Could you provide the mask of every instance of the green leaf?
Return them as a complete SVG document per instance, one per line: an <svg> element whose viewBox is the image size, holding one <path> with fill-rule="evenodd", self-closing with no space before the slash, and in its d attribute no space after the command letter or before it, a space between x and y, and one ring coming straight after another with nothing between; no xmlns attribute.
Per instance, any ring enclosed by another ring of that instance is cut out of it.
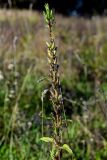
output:
<svg viewBox="0 0 107 160"><path fill-rule="evenodd" d="M65 144L61 147L64 151L65 149L69 154L73 154L72 150L70 148L67 144Z"/></svg>
<svg viewBox="0 0 107 160"><path fill-rule="evenodd" d="M49 8L49 4L47 3L44 5L45 9L43 12L44 18L47 24L49 25L49 22L52 26L53 24L55 19L54 16L53 11Z"/></svg>
<svg viewBox="0 0 107 160"><path fill-rule="evenodd" d="M54 141L54 139L49 137L43 137L39 139L45 142L49 142L53 143Z"/></svg>

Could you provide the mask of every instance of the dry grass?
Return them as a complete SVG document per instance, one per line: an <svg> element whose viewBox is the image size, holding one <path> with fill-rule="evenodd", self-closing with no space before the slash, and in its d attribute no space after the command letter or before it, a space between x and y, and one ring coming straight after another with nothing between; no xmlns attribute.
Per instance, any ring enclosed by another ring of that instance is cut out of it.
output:
<svg viewBox="0 0 107 160"><path fill-rule="evenodd" d="M60 15L56 15L56 27L54 31L56 39L56 44L58 47L60 67L60 73L62 81L64 93L64 101L68 117L73 119L74 123L72 124L69 131L70 137L71 145L74 150L74 154L80 159L86 158L86 160L103 160L107 158L106 145L107 147L107 119L106 114L107 80L107 30L107 18L93 17L92 19L76 18L68 18ZM37 127L35 130L35 122L38 118L37 114L41 114L41 105L40 98L42 89L41 89L44 82L40 84L36 81L40 78L48 74L46 52L45 41L48 39L42 15L39 13L31 11L5 10L0 10L0 70L4 77L3 81L0 81L0 107L3 108L4 103L5 87L6 81L12 77L7 67L15 60L17 66L17 70L19 74L19 94L29 69L31 67L30 72L27 77L27 81L22 95L20 97L20 101L18 105L19 116L17 121L16 117L15 119L20 125L24 125L21 133L16 122L16 129L14 132L14 136L13 148L15 156L19 157L20 152L21 158L19 159L35 159L35 154L37 159L43 159L42 150L39 152L41 148L45 150L39 143L40 131ZM0 117L0 137L4 138L2 128L3 130L3 122L2 117L4 116L1 108ZM15 112L13 108L14 103L9 105L9 117L7 117L6 122L8 125L8 120L11 115L11 111ZM25 124L30 121L30 122L34 123L34 128L30 128ZM5 149L0 150L0 155L6 156L7 153L3 154ZM30 153L27 158L26 158L26 146ZM49 105L46 99L45 106ZM64 159L69 159L66 154ZM65 131L64 136L65 138L67 136ZM47 108L47 113L51 112ZM46 132L50 126L49 126L46 128ZM86 147L87 152L86 153L84 147ZM37 113L35 118L35 112ZM8 140L6 144L8 146ZM4 145L4 147L9 147ZM11 145L10 150L11 152Z"/></svg>

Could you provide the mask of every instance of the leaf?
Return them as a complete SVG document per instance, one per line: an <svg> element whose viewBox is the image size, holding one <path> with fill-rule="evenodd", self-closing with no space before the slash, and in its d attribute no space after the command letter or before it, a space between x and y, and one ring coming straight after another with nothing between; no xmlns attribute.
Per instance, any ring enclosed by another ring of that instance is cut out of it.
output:
<svg viewBox="0 0 107 160"><path fill-rule="evenodd" d="M47 41L46 43L47 47L51 48L50 47L50 45Z"/></svg>
<svg viewBox="0 0 107 160"><path fill-rule="evenodd" d="M48 57L47 59L49 64L51 64L51 61Z"/></svg>
<svg viewBox="0 0 107 160"><path fill-rule="evenodd" d="M67 144L65 144L61 147L64 151L65 149L69 154L73 154L72 150L70 148Z"/></svg>
<svg viewBox="0 0 107 160"><path fill-rule="evenodd" d="M49 142L53 143L54 141L54 139L49 137L43 137L39 139L45 142Z"/></svg>
<svg viewBox="0 0 107 160"><path fill-rule="evenodd" d="M49 50L48 49L48 54L49 58L51 58L52 60L53 56Z"/></svg>

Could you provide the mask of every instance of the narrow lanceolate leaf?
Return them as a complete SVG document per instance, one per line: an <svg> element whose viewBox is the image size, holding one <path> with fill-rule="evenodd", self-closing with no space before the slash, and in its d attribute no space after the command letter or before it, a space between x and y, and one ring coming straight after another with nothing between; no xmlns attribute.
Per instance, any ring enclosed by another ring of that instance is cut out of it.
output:
<svg viewBox="0 0 107 160"><path fill-rule="evenodd" d="M70 148L67 144L65 144L61 147L64 151L65 149L69 154L73 154L72 150Z"/></svg>
<svg viewBox="0 0 107 160"><path fill-rule="evenodd" d="M47 47L51 48L50 47L50 45L47 41L46 43Z"/></svg>
<svg viewBox="0 0 107 160"><path fill-rule="evenodd" d="M47 59L49 64L51 64L51 61L48 57Z"/></svg>
<svg viewBox="0 0 107 160"><path fill-rule="evenodd" d="M43 137L39 139L45 142L49 142L53 143L54 141L54 139L49 137Z"/></svg>
<svg viewBox="0 0 107 160"><path fill-rule="evenodd" d="M48 49L48 54L49 58L53 58L53 56L49 50Z"/></svg>

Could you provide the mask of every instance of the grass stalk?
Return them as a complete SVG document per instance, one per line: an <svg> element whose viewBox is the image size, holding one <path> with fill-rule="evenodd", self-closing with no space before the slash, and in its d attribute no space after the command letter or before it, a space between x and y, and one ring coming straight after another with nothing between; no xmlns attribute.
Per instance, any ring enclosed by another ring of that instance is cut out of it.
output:
<svg viewBox="0 0 107 160"><path fill-rule="evenodd" d="M46 42L47 48L47 56L49 67L49 78L50 86L48 90L49 92L50 98L49 98L51 102L53 109L52 117L53 121L53 133L52 138L46 137L42 137L41 139L46 142L51 142L52 144L52 150L50 151L50 155L52 160L61 160L62 158L62 151L63 149L71 153L72 152L68 145L67 144L61 145L63 144L62 135L62 122L63 124L62 117L62 113L64 110L64 108L62 94L60 81L59 68L57 51L57 47L55 43L55 40L53 32L53 27L55 22L55 18L52 10L50 9L48 4L45 4L45 11L42 13L44 13L44 17L49 30L49 42Z"/></svg>

